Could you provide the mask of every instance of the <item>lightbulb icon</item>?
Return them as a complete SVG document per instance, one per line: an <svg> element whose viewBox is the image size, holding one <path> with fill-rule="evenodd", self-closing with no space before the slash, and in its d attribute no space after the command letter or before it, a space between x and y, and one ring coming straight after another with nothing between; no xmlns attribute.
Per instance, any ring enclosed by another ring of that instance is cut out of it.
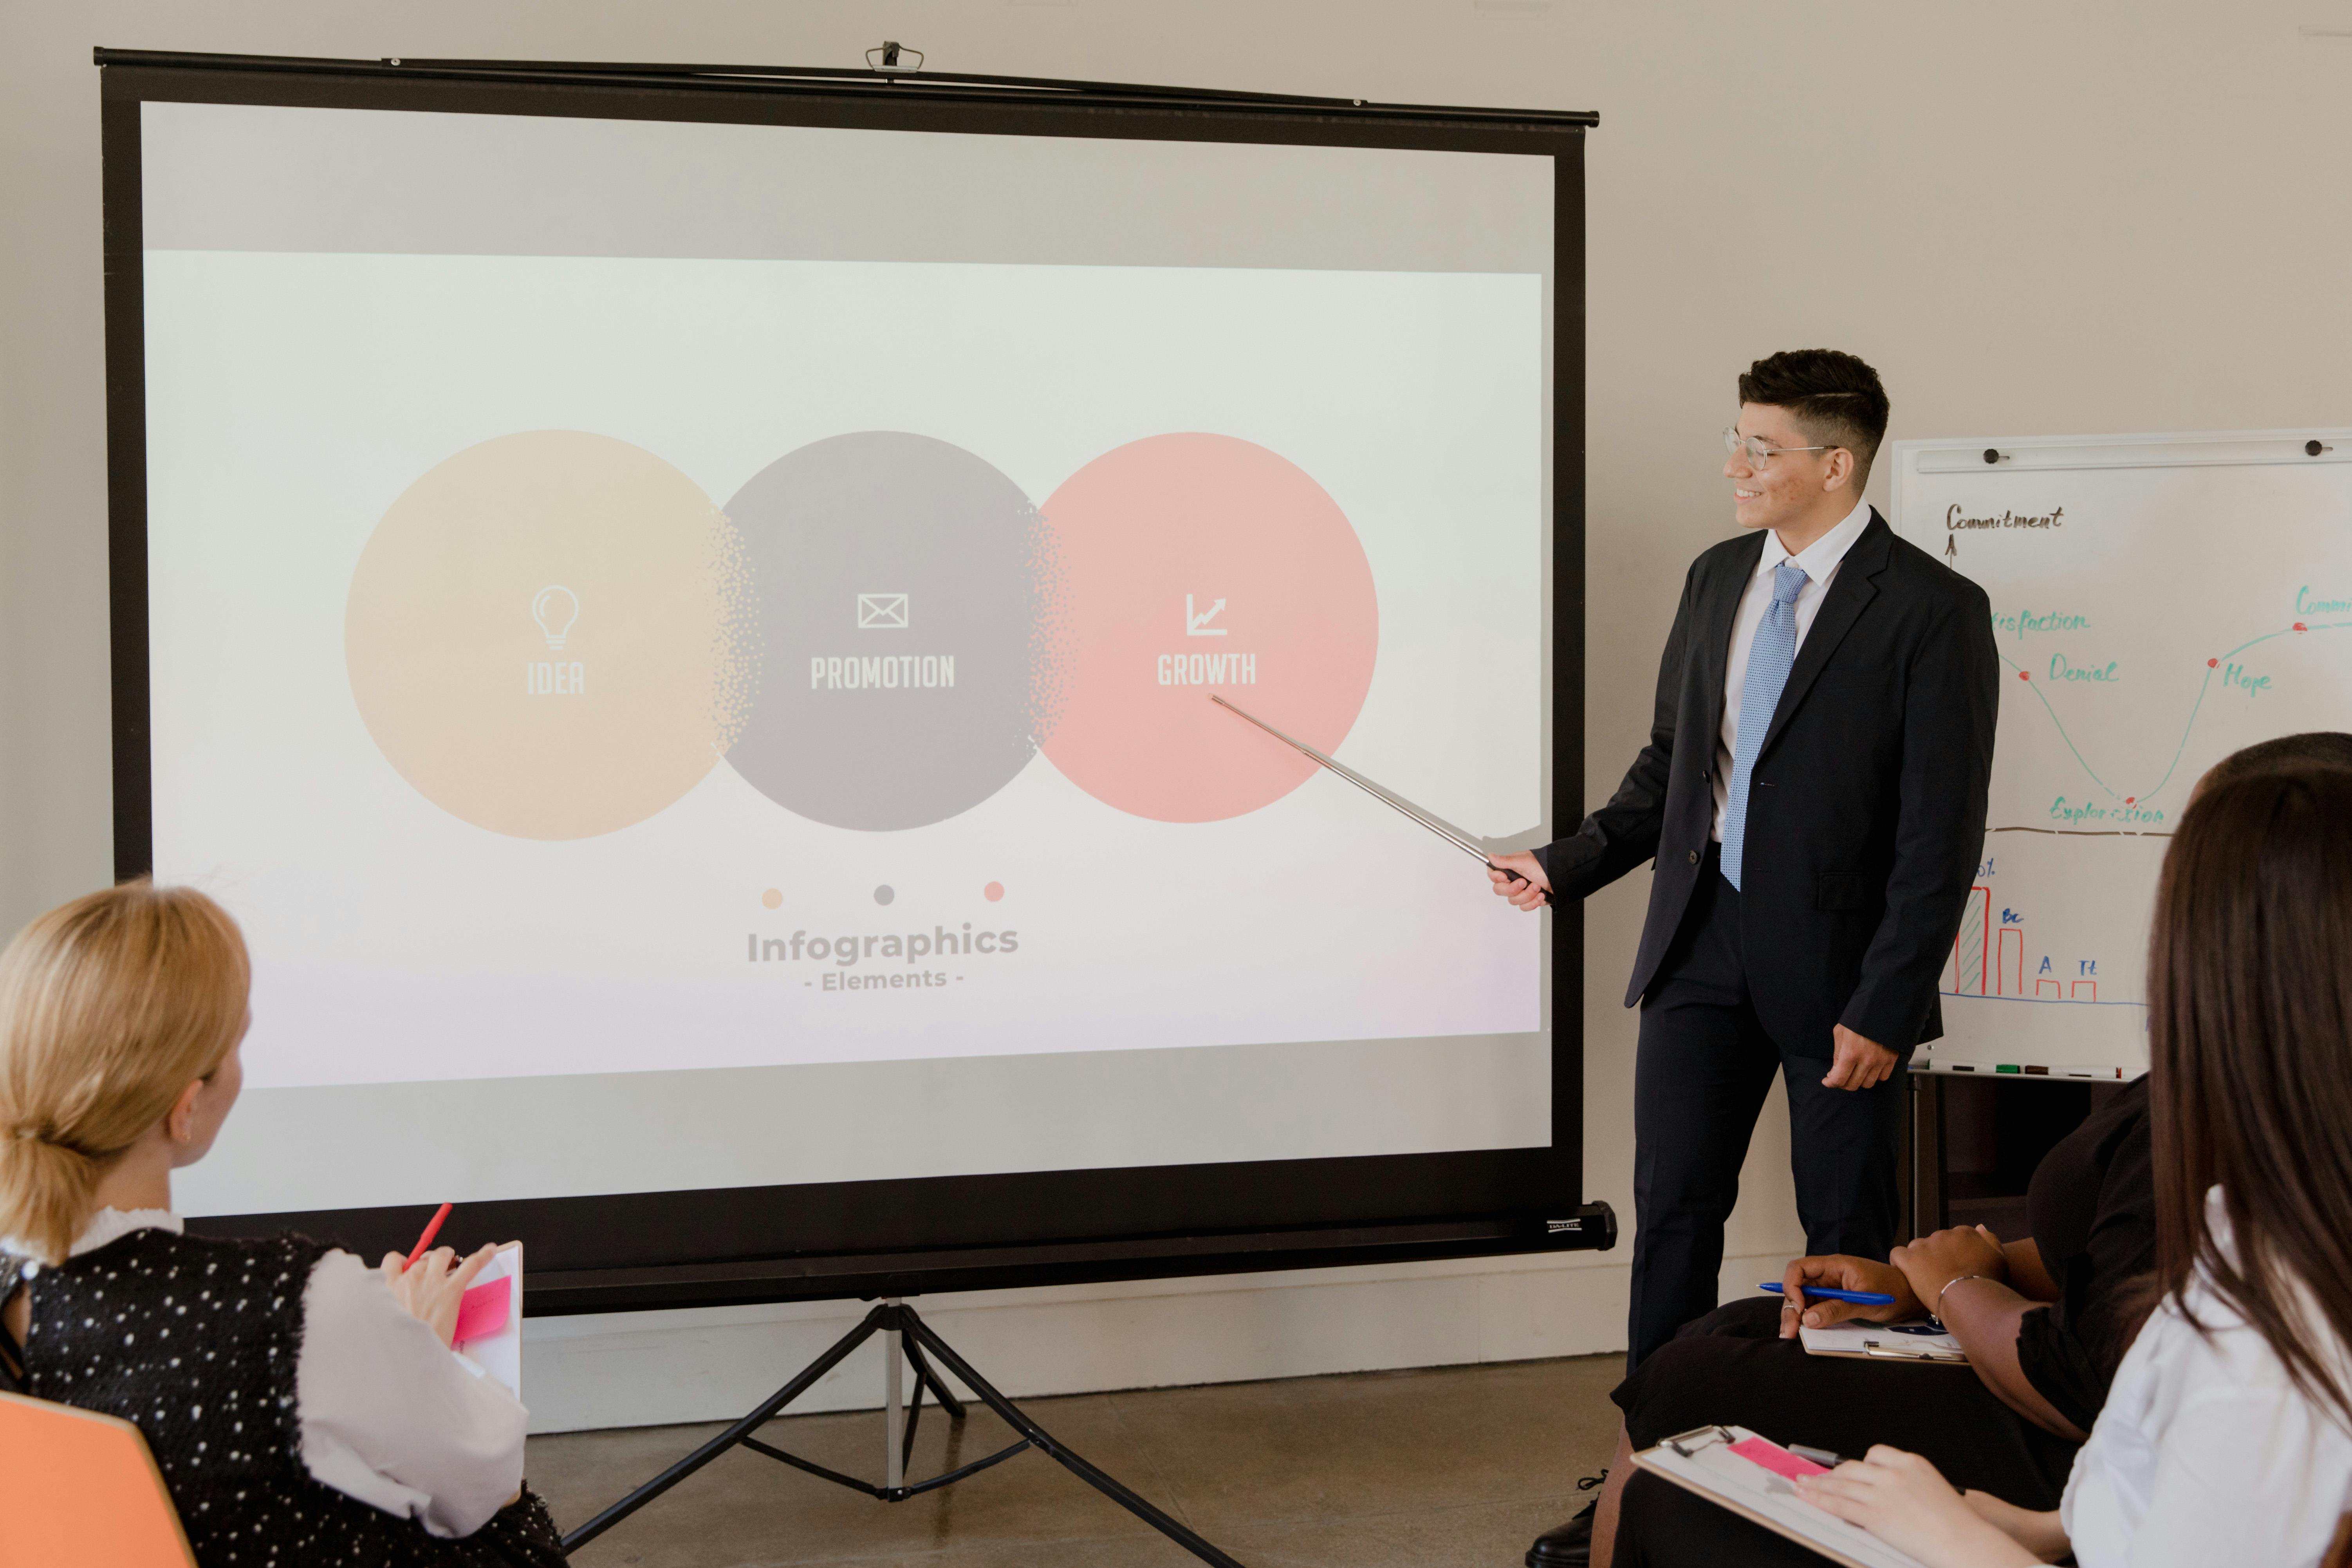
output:
<svg viewBox="0 0 2352 1568"><path fill-rule="evenodd" d="M545 636L550 649L563 649L568 630L576 619L580 608L577 595L562 585L550 585L539 591L532 600L530 608L532 618Z"/></svg>

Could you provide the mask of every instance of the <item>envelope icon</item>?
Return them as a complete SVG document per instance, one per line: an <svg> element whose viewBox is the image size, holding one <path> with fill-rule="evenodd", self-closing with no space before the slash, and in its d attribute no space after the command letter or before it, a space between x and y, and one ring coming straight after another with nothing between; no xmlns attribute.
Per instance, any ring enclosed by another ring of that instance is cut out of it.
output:
<svg viewBox="0 0 2352 1568"><path fill-rule="evenodd" d="M908 626L908 596L906 593L875 594L860 594L856 595L856 625L859 629L903 629Z"/></svg>

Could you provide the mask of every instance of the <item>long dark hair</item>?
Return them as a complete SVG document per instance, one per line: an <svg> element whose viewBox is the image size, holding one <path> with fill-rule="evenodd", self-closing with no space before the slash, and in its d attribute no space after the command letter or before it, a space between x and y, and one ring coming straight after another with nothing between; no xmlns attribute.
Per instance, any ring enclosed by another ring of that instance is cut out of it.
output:
<svg viewBox="0 0 2352 1568"><path fill-rule="evenodd" d="M2184 1290L2196 1272L2267 1342L2303 1394L2352 1426L2352 1393L2336 1369L2352 1341L2352 771L2317 768L2213 781L2191 804L2166 858L2156 905L2149 964L2153 1136L2160 1289L2185 1312ZM2206 1193L2219 1184L2232 1245L2225 1253L2208 1221Z"/></svg>

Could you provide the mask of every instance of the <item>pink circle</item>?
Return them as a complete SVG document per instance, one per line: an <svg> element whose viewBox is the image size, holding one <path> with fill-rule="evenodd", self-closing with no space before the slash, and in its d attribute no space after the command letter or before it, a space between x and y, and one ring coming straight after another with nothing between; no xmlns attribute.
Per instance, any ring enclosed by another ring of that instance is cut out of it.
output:
<svg viewBox="0 0 2352 1568"><path fill-rule="evenodd" d="M983 896L989 901L993 902L1001 900L1005 893L1002 884L998 882L991 882L983 889Z"/></svg>
<svg viewBox="0 0 2352 1568"><path fill-rule="evenodd" d="M1349 731L1369 689L1379 641L1377 600L1369 563L1352 526L1329 496L1300 468L1263 447L1217 434L1180 434L1147 438L1108 452L1068 479L1042 507L1058 554L1058 631L1066 646L1057 719L1042 749L1060 772L1098 800L1134 815L1173 823L1220 820L1255 811L1287 795L1316 771L1314 763L1208 700L1212 691L1320 751L1336 751Z"/></svg>

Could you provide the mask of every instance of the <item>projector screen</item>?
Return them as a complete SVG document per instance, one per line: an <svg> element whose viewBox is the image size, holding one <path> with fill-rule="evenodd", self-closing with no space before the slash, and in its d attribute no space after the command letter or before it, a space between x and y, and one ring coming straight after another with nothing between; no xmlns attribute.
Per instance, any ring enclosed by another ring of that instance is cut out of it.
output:
<svg viewBox="0 0 2352 1568"><path fill-rule="evenodd" d="M1220 695L1500 849L1545 839L1577 693L1555 689L1564 512L1558 432L1561 201L1575 200L1574 132L1268 126L1138 115L1009 134L972 106L892 125L811 101L731 123L639 91L556 111L391 81L341 91L110 70L110 235L134 121L144 776L127 791L126 868L213 892L244 925L256 973L243 1102L213 1155L180 1178L189 1213L241 1216L518 1203L563 1241L534 1268L688 1264L722 1258L1574 1208L1574 1084L1560 1085L1559 925L1504 907L1474 860L1210 701ZM604 1236L582 1201L655 1194L637 1235ZM929 1210L917 1224L851 1224L880 1187ZM1034 1177L1011 1206L960 1181Z"/></svg>

